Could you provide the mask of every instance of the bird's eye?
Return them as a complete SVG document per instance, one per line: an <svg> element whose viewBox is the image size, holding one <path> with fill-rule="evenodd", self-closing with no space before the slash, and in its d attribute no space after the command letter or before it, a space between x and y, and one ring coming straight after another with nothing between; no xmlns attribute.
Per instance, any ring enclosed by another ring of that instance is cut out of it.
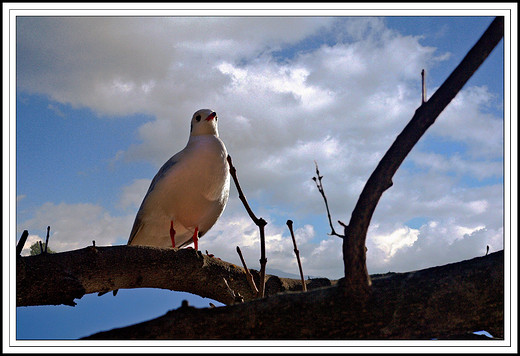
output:
<svg viewBox="0 0 520 356"><path fill-rule="evenodd" d="M198 123L201 119L201 116L199 115L198 114L195 118Z"/></svg>

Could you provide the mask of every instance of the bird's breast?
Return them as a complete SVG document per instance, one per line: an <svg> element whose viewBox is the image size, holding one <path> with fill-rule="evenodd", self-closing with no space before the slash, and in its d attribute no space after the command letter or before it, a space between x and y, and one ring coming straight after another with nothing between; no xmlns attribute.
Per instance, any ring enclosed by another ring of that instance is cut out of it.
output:
<svg viewBox="0 0 520 356"><path fill-rule="evenodd" d="M208 137L198 136L196 140L190 140L186 148L184 157L172 167L162 179L160 185L155 188L155 193L162 196L160 209L166 214L190 224L201 216L205 216L208 211L214 211L220 215L228 199L230 178L227 160L227 152L223 143L217 137L208 135Z"/></svg>

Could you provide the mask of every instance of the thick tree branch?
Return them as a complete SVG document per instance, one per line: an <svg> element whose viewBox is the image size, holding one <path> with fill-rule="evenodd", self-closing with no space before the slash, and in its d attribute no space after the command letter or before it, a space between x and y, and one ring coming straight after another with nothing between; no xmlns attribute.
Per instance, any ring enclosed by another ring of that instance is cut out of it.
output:
<svg viewBox="0 0 520 356"><path fill-rule="evenodd" d="M192 249L168 249L140 246L89 247L77 250L53 254L46 254L17 258L17 306L44 305L75 305L75 299L90 293L105 293L111 290L130 288L160 288L188 292L204 297L211 298L226 304L235 303L223 281L224 277L232 290L244 297L246 301L256 298L241 267L201 253ZM290 279L266 275L266 296L289 290L302 290L300 279ZM331 284L328 279L306 281L308 289ZM260 279L258 271L250 270L257 283Z"/></svg>
<svg viewBox="0 0 520 356"><path fill-rule="evenodd" d="M384 191L392 186L392 178L395 173L410 151L426 131L435 121L438 116L462 88L503 37L504 29L504 17L496 17L489 27L478 41L452 73L431 98L417 109L413 117L386 153L368 180L352 213L349 224L345 228L345 237L343 241L343 254L345 270L346 292L352 297L366 298L370 290L370 278L367 274L365 244L367 231L375 208Z"/></svg>
<svg viewBox="0 0 520 356"><path fill-rule="evenodd" d="M91 335L88 339L279 339L474 339L473 331L487 330L494 338L504 338L504 293L503 265L504 252L500 251L487 256L448 265L407 273L392 273L373 277L373 292L362 309L343 297L342 287L334 286L303 293L283 293L271 297L225 307L196 309L184 307L170 311L162 317L142 323Z"/></svg>

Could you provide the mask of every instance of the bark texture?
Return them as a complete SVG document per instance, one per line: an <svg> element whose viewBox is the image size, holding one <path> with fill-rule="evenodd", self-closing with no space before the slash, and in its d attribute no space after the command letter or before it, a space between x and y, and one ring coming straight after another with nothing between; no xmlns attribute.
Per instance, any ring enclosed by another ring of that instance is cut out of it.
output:
<svg viewBox="0 0 520 356"><path fill-rule="evenodd" d="M187 292L216 300L225 304L233 304L235 300L226 287L224 277L234 293L239 293L247 301L256 298L246 278L243 268L191 249L169 249L140 246L125 246L89 247L77 250L53 254L45 254L17 258L17 306L46 305L75 305L75 299L90 293L104 293L114 290L129 288L159 288ZM266 294L271 295L284 291L301 290L301 281L297 279L280 278L276 276L266 275ZM332 284L328 279L311 279L305 281L308 289ZM258 284L260 279L258 271L250 270Z"/></svg>
<svg viewBox="0 0 520 356"><path fill-rule="evenodd" d="M185 305L156 319L131 326L98 333L85 338L102 340L119 339L222 339L230 340L245 339L430 339L475 339L474 331L487 330L494 338L504 338L504 293L503 265L504 252L500 251L487 256L448 265L407 273L392 273L373 277L372 291L367 301L361 304L345 295L342 279L337 286L325 287L307 292L289 292L230 306L199 309Z"/></svg>

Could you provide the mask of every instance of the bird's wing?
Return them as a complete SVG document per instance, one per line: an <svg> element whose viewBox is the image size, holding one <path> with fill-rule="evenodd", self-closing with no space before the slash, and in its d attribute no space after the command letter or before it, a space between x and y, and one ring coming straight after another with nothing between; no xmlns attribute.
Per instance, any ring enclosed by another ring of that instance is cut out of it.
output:
<svg viewBox="0 0 520 356"><path fill-rule="evenodd" d="M193 241L193 239L191 238L189 239L185 242L178 246L178 248L182 248L192 243Z"/></svg>
<svg viewBox="0 0 520 356"><path fill-rule="evenodd" d="M166 175L171 168L175 166L175 165L183 155L182 151L176 154L169 159L159 170L153 179L148 190L138 211L131 231L129 239L127 243L129 246L143 225L142 217L143 213L143 208L147 199L150 194L154 189L157 183L162 177Z"/></svg>
<svg viewBox="0 0 520 356"><path fill-rule="evenodd" d="M169 159L159 170L153 179L148 190L146 195L144 199L152 192L156 185L159 180L167 174L169 170L173 168L177 162L181 159L185 152L181 151L180 151Z"/></svg>

